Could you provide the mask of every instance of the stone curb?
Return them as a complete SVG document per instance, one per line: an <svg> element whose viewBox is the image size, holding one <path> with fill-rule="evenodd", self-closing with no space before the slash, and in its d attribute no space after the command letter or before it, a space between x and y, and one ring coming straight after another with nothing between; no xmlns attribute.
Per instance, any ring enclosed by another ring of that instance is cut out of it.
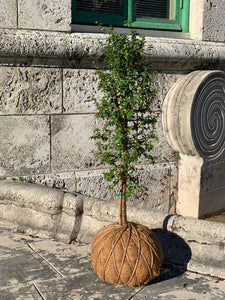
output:
<svg viewBox="0 0 225 300"><path fill-rule="evenodd" d="M13 57L15 63L15 57L25 58L42 59L64 59L63 64L66 64L65 59L68 59L70 64L72 63L71 59L80 59L85 58L85 62L88 58L92 62L93 59L101 60L103 53L98 44L98 39L104 40L106 36L102 34L78 33L64 33L44 31L12 30L4 29L0 31L0 54L4 59L5 63L7 62L6 58ZM150 37L146 37L146 46L152 45L152 51L151 60L160 64L167 64L176 69L190 69L190 64L192 69L202 65L204 63L214 63L219 66L225 63L225 58L224 43L214 43L199 41L180 39L174 39ZM36 62L36 63L46 65L43 61ZM29 62L35 65L34 59ZM51 63L57 64L56 60ZM23 63L20 59L19 64Z"/></svg>
<svg viewBox="0 0 225 300"><path fill-rule="evenodd" d="M16 182L5 180L0 180L0 225L2 226L25 231L30 234L46 238L54 238L64 242L69 242L76 238L83 209L83 200L84 196L77 194L64 193L62 190L55 189L40 185L28 183Z"/></svg>
<svg viewBox="0 0 225 300"><path fill-rule="evenodd" d="M94 235L101 227L117 220L118 210L117 204L95 199L78 194L65 193L61 190L55 189L40 185L34 184L15 182L7 180L0 180L0 226L25 231L30 234L36 235L40 237L56 239L67 243L76 238L84 242L90 243ZM180 264L188 270L219 277L225 278L225 224L181 217L174 215L167 215L163 213L148 211L144 209L137 209L128 205L128 220L137 223L143 224L148 227L156 234L163 248L165 260L169 262Z"/></svg>
<svg viewBox="0 0 225 300"><path fill-rule="evenodd" d="M164 252L165 259L169 262L174 262L182 265L188 270L219 277L225 278L225 224L196 219L187 218L175 215L169 215L158 212L154 212L143 209L137 209L134 207L128 207L128 220L133 222L142 224L152 229L160 241ZM117 204L100 201L87 198L83 206L82 224L79 233L79 238L87 242L91 242L93 235L103 226L111 222L117 221Z"/></svg>

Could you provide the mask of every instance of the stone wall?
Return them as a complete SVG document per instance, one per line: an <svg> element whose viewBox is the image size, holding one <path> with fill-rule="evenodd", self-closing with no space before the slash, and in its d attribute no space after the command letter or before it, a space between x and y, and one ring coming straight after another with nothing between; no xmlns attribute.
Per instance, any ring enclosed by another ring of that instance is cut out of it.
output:
<svg viewBox="0 0 225 300"><path fill-rule="evenodd" d="M115 192L106 191L102 175L105 169L95 158L91 152L94 148L94 143L89 138L96 124L94 116L95 108L91 100L92 96L101 97L102 93L98 89L97 84L98 80L96 76L92 61L98 65L102 65L102 51L98 45L97 40L106 38L101 34L71 33L71 5L70 0L41 1L37 0L10 0L0 2L0 140L0 178L15 178L19 180L27 180L70 191L76 191L83 194L108 201L116 201ZM160 110L165 96L176 81L184 75L194 70L211 69L225 70L225 62L224 43L215 43L192 40L157 38L147 37L147 44L153 46L151 59L155 68L158 72L156 80L159 84L160 89L155 104L155 108ZM175 213L177 197L177 170L178 162L176 153L168 144L163 133L160 116L156 130L160 141L155 144L154 152L157 156L157 163L153 166L144 161L138 163L141 181L144 185L144 190L138 190L129 203L142 207L147 207L169 213ZM218 34L212 37L208 34L206 38L196 32L192 25L190 34L198 39L225 41L218 26ZM200 0L202 7L207 7L209 1ZM205 18L204 29L211 27ZM193 8L191 20L195 17Z"/></svg>

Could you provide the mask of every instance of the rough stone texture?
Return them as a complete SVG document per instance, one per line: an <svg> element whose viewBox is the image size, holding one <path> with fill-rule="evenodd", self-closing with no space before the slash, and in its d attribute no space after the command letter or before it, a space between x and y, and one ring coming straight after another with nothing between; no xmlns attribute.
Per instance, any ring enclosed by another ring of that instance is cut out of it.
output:
<svg viewBox="0 0 225 300"><path fill-rule="evenodd" d="M225 126L224 119L224 101L225 79L225 73L221 71L194 71L183 77L173 86L167 95L163 104L163 112L162 116L163 122L164 134L168 142L174 150L179 152L181 157L179 167L177 212L183 215L196 218L224 209L224 181L220 179L220 185L214 185L221 175L221 171L219 167L213 169L208 166L216 162L221 162L220 167L224 166L224 158L225 154L224 150L225 138L224 130ZM210 174L206 174L209 170Z"/></svg>
<svg viewBox="0 0 225 300"><path fill-rule="evenodd" d="M63 82L64 94L63 101L64 111L67 113L92 113L96 111L95 103L92 99L93 96L97 99L102 98L103 94L98 88L98 78L96 74L95 70L77 69L79 70L65 69L64 72L64 78Z"/></svg>
<svg viewBox="0 0 225 300"><path fill-rule="evenodd" d="M197 40L202 40L202 36L203 18L204 0L192 0L191 2L190 0L190 4L189 15L190 13L189 22L189 28L190 38Z"/></svg>
<svg viewBox="0 0 225 300"><path fill-rule="evenodd" d="M35 114L58 113L62 112L62 100L61 77L61 72L59 69L29 68L1 67L0 78L0 96L1 100L0 107L0 114Z"/></svg>
<svg viewBox="0 0 225 300"><path fill-rule="evenodd" d="M12 58L11 64L15 65L16 61L16 58L20 59L24 56L28 58L29 62L31 58L30 64L38 58L47 57L49 63L49 59L52 57L58 58L66 56L70 56L70 46L67 42L66 35L62 33L58 32L37 31L17 30L0 30L0 56L4 58L3 63L4 65L7 61L6 60L8 56ZM21 60L19 60L19 65L23 64ZM7 65L11 63L7 63Z"/></svg>
<svg viewBox="0 0 225 300"><path fill-rule="evenodd" d="M24 299L72 299L76 300L81 299L106 299L119 300L162 299L201 299L220 300L224 299L225 285L224 280L189 272L177 266L169 264L163 264L159 277L146 286L139 288L135 288L123 286L113 285L100 281L91 266L89 252L90 254L90 245L85 245L79 242L72 244L67 244L55 241L31 237L20 233L14 233L4 230L0 230L0 257L1 255L0 270L1 277L0 286L0 298L13 300Z"/></svg>
<svg viewBox="0 0 225 300"><path fill-rule="evenodd" d="M200 208L201 202L204 206L204 202L200 201L201 179L201 170L203 163L202 157L185 155L181 154L181 158L179 162L178 173L178 197L176 209L178 214L188 217L199 218Z"/></svg>
<svg viewBox="0 0 225 300"><path fill-rule="evenodd" d="M16 28L17 26L17 1L15 0L10 0L6 1L1 1L0 4L0 28Z"/></svg>
<svg viewBox="0 0 225 300"><path fill-rule="evenodd" d="M52 188L58 188L63 190L72 192L76 191L76 183L75 176L74 172L65 172L67 173L44 174L24 176L15 176L14 178L15 182L17 180L26 182L31 183L33 183L45 185ZM9 179L11 178L6 178Z"/></svg>
<svg viewBox="0 0 225 300"><path fill-rule="evenodd" d="M201 182L200 201L199 214L202 216L210 215L213 212L217 212L225 208L225 202L224 198L225 190L225 160L221 160L208 163L204 163L201 170ZM216 199L213 202L212 199Z"/></svg>
<svg viewBox="0 0 225 300"><path fill-rule="evenodd" d="M224 42L225 40L225 31L224 33L225 23L224 17L225 9L225 5L224 0L191 0L190 3L190 14L189 27L190 37L193 39L203 40L207 41Z"/></svg>
<svg viewBox="0 0 225 300"><path fill-rule="evenodd" d="M102 64L103 53L98 43L98 39L104 41L105 36L101 34L75 33L70 34L42 31L28 31L0 30L0 64L25 64L41 66L66 66L70 68L75 66L79 68L85 67L93 68L93 59L98 64ZM146 47L152 44L152 54L150 58L157 69L171 72L176 71L186 72L198 69L223 69L225 64L224 43L214 43L183 39L174 39L150 37L146 37Z"/></svg>
<svg viewBox="0 0 225 300"><path fill-rule="evenodd" d="M18 14L19 28L24 29L48 30L59 31L70 31L71 17L71 2L68 0L53 0L55 1L47 0L18 0Z"/></svg>
<svg viewBox="0 0 225 300"><path fill-rule="evenodd" d="M167 215L159 212L153 212L145 208L139 209L134 206L128 208L127 212L128 220L136 223L143 224L153 230L162 245L166 261L171 262L175 262L182 265L189 270L201 272L205 274L210 274L213 276L218 276L225 278L224 266L225 252L225 224L192 219L178 216ZM106 225L110 222L114 222L118 220L118 205L104 201L100 201L87 198L84 202L83 211L83 215L79 234L79 238L85 242L91 242L93 236L101 227Z"/></svg>
<svg viewBox="0 0 225 300"><path fill-rule="evenodd" d="M84 242L90 242L97 230L110 222L117 221L118 217L118 205L110 202L97 200L77 194L68 194L56 189L38 185L5 181L0 181L0 225L9 228L22 230L30 234L45 237L57 238L57 239L65 242L69 242L73 239L77 238ZM161 243L166 261L181 264L189 270L201 272L225 278L224 266L225 256L225 224L192 219L152 211L145 207L137 209L137 206L128 206L128 220L134 222L147 226L152 230Z"/></svg>
<svg viewBox="0 0 225 300"><path fill-rule="evenodd" d="M95 125L95 119L93 115L69 115L67 116L52 116L51 128L52 138L52 148L51 167L54 172L71 171L82 168L87 168L96 165L96 160L91 152L94 148L94 142L89 138L93 134L93 130Z"/></svg>
<svg viewBox="0 0 225 300"><path fill-rule="evenodd" d="M56 214L60 213L63 202L64 193L60 190L53 189L38 185L27 183L16 182L3 180L0 180L0 186L1 192L0 197L1 201L10 201L15 202L15 205L19 206L23 203L26 207L47 213Z"/></svg>
<svg viewBox="0 0 225 300"><path fill-rule="evenodd" d="M135 204L139 208L147 207L152 209L156 209L166 213L170 212L174 212L175 202L177 190L176 184L177 180L177 169L175 163L161 163L163 164L147 165L138 166L138 171L140 183L143 187L136 190L128 201L128 205ZM115 193L119 191L115 188L111 191L106 188L107 185L104 180L103 176L104 170L97 170L93 171L76 171L77 192L95 198L114 202L118 200Z"/></svg>
<svg viewBox="0 0 225 300"><path fill-rule="evenodd" d="M0 176L16 176L49 172L50 162L50 151L49 128L49 118L46 116L0 116L0 140L5 142L0 142Z"/></svg>
<svg viewBox="0 0 225 300"><path fill-rule="evenodd" d="M161 108L166 95L167 95L168 91L171 89L175 82L177 82L177 81L186 74L183 72L167 72L159 71L161 72L157 72L155 77L155 81L157 84L158 92L155 99L155 105L156 109L159 108Z"/></svg>
<svg viewBox="0 0 225 300"><path fill-rule="evenodd" d="M225 17L224 19L225 11L225 1L223 0L214 0L208 1L206 0L204 1L203 18L202 39L205 40L219 42L217 41L225 42L225 30L224 32L225 24Z"/></svg>
<svg viewBox="0 0 225 300"><path fill-rule="evenodd" d="M14 229L15 228L26 232L33 235L37 235L41 237L55 238L61 241L68 242L76 238L80 228L81 216L83 209L83 201L84 197L80 195L66 194L61 190L49 188L49 187L33 184L1 180L0 183L0 225L6 227Z"/></svg>

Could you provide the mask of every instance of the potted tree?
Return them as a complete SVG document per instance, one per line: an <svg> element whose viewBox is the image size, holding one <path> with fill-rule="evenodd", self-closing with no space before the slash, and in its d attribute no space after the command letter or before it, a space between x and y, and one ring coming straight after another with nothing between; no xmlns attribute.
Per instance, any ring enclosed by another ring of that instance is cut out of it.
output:
<svg viewBox="0 0 225 300"><path fill-rule="evenodd" d="M96 143L97 149L95 153L102 163L109 165L109 170L104 175L105 180L111 182L110 188L118 187L119 207L119 218L118 223L114 223L104 227L95 235L92 242L91 257L92 265L99 278L110 283L133 286L140 286L146 284L159 274L163 258L162 249L157 239L147 227L127 221L126 206L126 201L134 189L139 185L135 164L139 158L145 158L154 161L151 151L153 147L151 143L156 137L154 131L156 120L156 114L153 109L153 103L157 90L153 84L153 77L156 73L152 69L151 63L144 53L145 37L139 34L132 28L129 33L117 34L112 27L107 31L108 37L105 43L99 42L104 49L106 69L97 67L97 74L99 78L99 88L105 93L101 100L94 99L97 107L96 118L103 120L101 128L96 128L92 137Z"/></svg>

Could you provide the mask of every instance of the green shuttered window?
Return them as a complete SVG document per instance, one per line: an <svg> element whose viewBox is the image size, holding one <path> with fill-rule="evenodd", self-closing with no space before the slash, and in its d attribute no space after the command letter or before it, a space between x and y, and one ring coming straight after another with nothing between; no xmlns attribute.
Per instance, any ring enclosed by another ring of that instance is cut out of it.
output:
<svg viewBox="0 0 225 300"><path fill-rule="evenodd" d="M120 26L120 27L127 26L125 21L129 20L134 28L144 28L164 30L171 30L188 32L189 6L189 0L72 0L72 18L73 23L86 24L93 24L97 22L107 25Z"/></svg>

